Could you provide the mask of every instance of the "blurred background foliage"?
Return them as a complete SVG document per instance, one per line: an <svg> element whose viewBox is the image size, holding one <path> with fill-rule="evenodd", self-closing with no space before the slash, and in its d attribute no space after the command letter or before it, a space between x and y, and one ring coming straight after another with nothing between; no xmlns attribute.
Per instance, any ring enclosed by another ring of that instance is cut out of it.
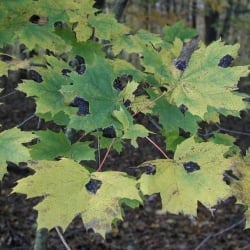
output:
<svg viewBox="0 0 250 250"><path fill-rule="evenodd" d="M105 0L96 0L96 7L100 7L106 12L112 12L119 4L123 9L119 13L118 19L122 22L126 23L131 27L132 31L136 31L139 29L146 29L155 33L161 33L164 26L169 25L181 20L189 27L197 29L200 37L207 44L220 38L227 43L230 44L241 43L240 56L240 63L245 63L249 62L250 50L249 42L250 34L250 27L249 23L250 17L250 0Z"/></svg>

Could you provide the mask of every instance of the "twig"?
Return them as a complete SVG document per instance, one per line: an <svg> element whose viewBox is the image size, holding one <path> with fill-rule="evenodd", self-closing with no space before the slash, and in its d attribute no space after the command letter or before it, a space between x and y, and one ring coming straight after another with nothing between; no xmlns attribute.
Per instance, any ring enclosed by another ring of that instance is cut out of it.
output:
<svg viewBox="0 0 250 250"><path fill-rule="evenodd" d="M217 124L216 125L220 132L221 131L226 132L234 134L245 135L250 136L250 133L244 132L233 130L231 130L221 127Z"/></svg>
<svg viewBox="0 0 250 250"><path fill-rule="evenodd" d="M15 94L17 91L15 90L7 94L0 97L0 99L2 99L11 95Z"/></svg>
<svg viewBox="0 0 250 250"><path fill-rule="evenodd" d="M98 171L100 171L103 166L105 162L107 157L108 157L110 151L115 140L115 138L113 138L110 144L104 157L97 170Z"/></svg>
<svg viewBox="0 0 250 250"><path fill-rule="evenodd" d="M60 239L67 250L71 250L71 249L65 240L58 227L55 227L55 229Z"/></svg>
<svg viewBox="0 0 250 250"><path fill-rule="evenodd" d="M24 120L24 121L17 125L18 129L20 127L30 120L36 116L34 114L30 116Z"/></svg>
<svg viewBox="0 0 250 250"><path fill-rule="evenodd" d="M153 145L155 146L153 147L156 147L163 155L166 159L170 159L169 158L163 150L152 140L148 137L144 137Z"/></svg>
<svg viewBox="0 0 250 250"><path fill-rule="evenodd" d="M223 234L228 231L243 223L245 220L245 218L242 218L242 219L228 227L219 231L218 233L210 234L204 239L201 242L195 249L196 250L202 249L200 248L203 247L207 241L208 241L212 238L214 238L218 236Z"/></svg>

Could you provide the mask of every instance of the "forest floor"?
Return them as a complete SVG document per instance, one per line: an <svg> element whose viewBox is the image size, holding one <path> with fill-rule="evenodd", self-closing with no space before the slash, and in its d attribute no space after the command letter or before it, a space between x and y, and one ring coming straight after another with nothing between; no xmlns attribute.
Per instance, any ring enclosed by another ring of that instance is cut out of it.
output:
<svg viewBox="0 0 250 250"><path fill-rule="evenodd" d="M182 250L217 249L234 250L239 249L250 250L250 229L244 231L244 207L236 203L235 199L232 197L225 201L221 201L215 208L212 213L199 203L196 219L181 214L177 215L166 213L160 213L161 202L158 195L154 195L145 201L145 206L134 209L125 207L125 219L106 236L106 240L91 230L86 230L80 218L76 217L64 234L64 238L72 250L93 250L97 249L124 250ZM37 213L32 207L37 204L38 199L27 200L23 194L10 194L11 188L15 186L16 180L32 173L28 168L18 168L9 164L9 171L2 181L0 188L0 250L28 250L33 249L36 229L36 221ZM134 168L143 161L161 157L160 153L150 144L140 139L138 150L128 145L121 154L111 153L104 167L106 169L112 168L125 171L131 174L138 174ZM22 93L17 92L1 99L3 103L0 107L0 122L2 126L1 130L7 129L16 126L34 113L35 107L32 99L26 98ZM227 129L250 133L250 114L243 112L241 118L226 117L222 122L222 126ZM48 250L54 250L65 249L55 229L49 232L48 243ZM5 88L0 97L12 92L17 84L17 80L2 78L0 86ZM250 144L250 136L237 134L237 143L244 151ZM34 116L20 127L26 130L36 130L38 119ZM41 129L53 128L54 124L41 122ZM154 138L159 144L163 143L158 136Z"/></svg>

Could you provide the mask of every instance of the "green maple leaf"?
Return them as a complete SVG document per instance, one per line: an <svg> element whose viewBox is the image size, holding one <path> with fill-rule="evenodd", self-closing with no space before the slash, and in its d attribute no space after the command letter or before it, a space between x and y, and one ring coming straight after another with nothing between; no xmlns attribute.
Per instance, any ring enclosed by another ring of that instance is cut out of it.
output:
<svg viewBox="0 0 250 250"><path fill-rule="evenodd" d="M133 76L133 80L138 81L138 82L142 80L142 79L146 79L145 74L137 69L130 63L124 60L118 59L114 59L116 60L109 60L110 65L111 64L114 71L114 74L118 76L123 75L129 75Z"/></svg>
<svg viewBox="0 0 250 250"><path fill-rule="evenodd" d="M43 201L38 204L35 208L38 212L38 228L46 228L50 229L56 226L61 226L64 231L69 224L75 216L80 214L86 227L91 228L98 232L104 237L106 232L111 230L111 223L116 219L122 219L122 211L120 202L124 199L128 199L134 204L139 204L141 200L136 184L136 180L120 172L99 172L90 174L86 168L71 160L65 158L59 161L49 161L29 162L29 167L33 168L36 172L35 174L26 178L19 180L17 185L12 191L26 194L28 198L40 196L44 196ZM102 185L95 194L88 191L85 186L90 180L90 178L100 180Z"/></svg>
<svg viewBox="0 0 250 250"><path fill-rule="evenodd" d="M206 47L203 45L197 50L193 54L190 60L187 68L176 83L175 87L169 92L169 101L174 103L178 106L182 104L186 105L188 109L193 115L197 115L203 119L206 113L206 117L209 107L214 107L219 112L226 115L230 112L233 115L239 115L239 110L245 109L246 105L242 99L244 94L236 93L237 88L236 85L240 78L248 75L249 73L248 66L239 66L224 68L217 66L221 58L228 54L235 58L239 47L238 45L231 46L229 45L225 46L223 42L217 41Z"/></svg>
<svg viewBox="0 0 250 250"><path fill-rule="evenodd" d="M94 16L90 16L88 22L89 20L90 25L92 25L95 29L95 34L98 38L111 41L110 40L112 39L120 36L129 32L129 28L123 24L117 22L117 20L113 14L101 14Z"/></svg>
<svg viewBox="0 0 250 250"><path fill-rule="evenodd" d="M197 30L191 28L185 27L183 21L179 21L170 26L165 26L163 29L163 37L164 41L171 43L173 43L176 38L178 38L184 41L187 39L191 38L198 35L198 34Z"/></svg>
<svg viewBox="0 0 250 250"><path fill-rule="evenodd" d="M135 147L138 147L136 140L139 137L145 138L144 137L148 136L149 132L145 127L139 124L133 124L133 120L130 114L126 109L121 107L120 110L116 110L113 112L113 116L122 124L123 134L122 138L131 140L131 144Z"/></svg>
<svg viewBox="0 0 250 250"><path fill-rule="evenodd" d="M223 182L223 172L228 169L231 163L229 159L224 158L223 155L228 149L228 147L224 145L217 145L211 142L195 143L193 136L177 146L174 158L173 160L164 159L160 159L144 163L146 165L148 164L155 165L156 169L155 175L151 175L143 174L139 180L141 191L146 194L160 193L163 211L168 211L174 213L182 212L186 214L196 215L197 201L201 201L205 206L210 207L216 204L218 200L226 198L231 195L230 187ZM183 164L191 161L196 163L200 166L199 170L189 173L184 169Z"/></svg>
<svg viewBox="0 0 250 250"><path fill-rule="evenodd" d="M62 85L66 85L69 84L69 80L60 73L58 73L53 70L46 70L46 73L42 74L43 82L41 83L37 83L31 80L25 80L23 84L19 84L17 89L25 92L29 96L36 98L36 112L39 116L39 114L44 114L49 113L53 116L59 112L67 108L64 103L64 99L63 95L59 91Z"/></svg>
<svg viewBox="0 0 250 250"><path fill-rule="evenodd" d="M52 160L60 156L68 157L75 160L79 161L84 160L95 160L95 153L94 155L95 150L89 146L89 142L79 142L72 145L69 140L64 133L60 132L61 133L56 133L52 131L48 130L46 131L39 131L35 133L39 139L39 143L30 147L31 151L30 152L32 159L37 160Z"/></svg>
<svg viewBox="0 0 250 250"><path fill-rule="evenodd" d="M191 135L195 134L198 128L198 123L201 119L197 116L192 115L188 110L183 114L180 109L175 105L169 103L165 96L157 98L163 94L159 92L161 91L148 91L152 100L156 100L152 109L154 114L158 115L159 119L159 123L161 124L163 129L163 133L166 138L167 143L167 150L175 150L176 146L184 139L179 134L179 128L182 128L185 132L190 132L190 136Z"/></svg>
<svg viewBox="0 0 250 250"><path fill-rule="evenodd" d="M115 38L112 42L112 50L116 56L122 50L126 51L128 53L142 53L146 45L147 46L152 46L156 47L160 45L163 42L158 34L154 34L148 31L144 30L139 30L136 34L132 35L133 34L125 34L121 36Z"/></svg>
<svg viewBox="0 0 250 250"><path fill-rule="evenodd" d="M1 143L0 152L0 180L1 180L4 174L7 173L6 165L6 161L9 161L17 164L20 162L24 162L30 159L31 159L31 157L29 151L26 147L22 145L23 143L28 142L35 138L35 136L30 132L21 132L19 129L15 128L11 128L13 129L6 130L0 133L0 145Z"/></svg>
<svg viewBox="0 0 250 250"><path fill-rule="evenodd" d="M86 72L82 75L75 73L71 73L69 77L73 83L73 85L63 86L61 92L69 99L73 100L77 96L82 98L89 103L89 114L82 116L77 115L77 108L72 108L68 113L70 117L69 127L77 129L81 129L85 131L85 132L89 132L99 128L103 128L108 127L112 125L120 127L119 123L112 117L112 112L118 108L122 104L122 100L119 100L118 95L118 91L113 88L113 82L116 77L115 76L111 66L104 58L98 57L94 54L94 59L87 66Z"/></svg>
<svg viewBox="0 0 250 250"><path fill-rule="evenodd" d="M64 50L66 45L65 44L62 38L57 35L52 31L50 30L45 26L40 26L36 24L31 23L27 23L21 30L17 31L18 40L19 39L31 50L37 47L37 46L43 48L48 48L52 51L62 51Z"/></svg>
<svg viewBox="0 0 250 250"><path fill-rule="evenodd" d="M141 63L145 68L145 72L149 73L147 81L153 85L159 85L174 86L181 73L176 68L173 62L179 55L183 47L183 43L178 39L175 39L174 44L167 48L162 48L159 52L151 45L144 47L142 52Z"/></svg>

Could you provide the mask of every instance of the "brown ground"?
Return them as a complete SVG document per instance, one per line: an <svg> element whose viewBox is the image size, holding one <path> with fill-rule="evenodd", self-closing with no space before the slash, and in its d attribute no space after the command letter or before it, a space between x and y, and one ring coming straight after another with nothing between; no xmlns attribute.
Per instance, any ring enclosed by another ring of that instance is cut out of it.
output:
<svg viewBox="0 0 250 250"><path fill-rule="evenodd" d="M156 194L146 202L145 206L135 209L125 208L125 217L123 222L119 223L118 228L108 234L105 241L97 234L90 230L86 231L80 219L76 218L71 224L64 234L64 238L72 249L87 250L87 249L138 250L143 249L148 250L152 249L156 250L173 249L187 250L191 249L223 249L227 250L232 249L250 249L250 230L243 230L244 226L244 208L236 204L234 198L229 199L217 206L213 217L207 209L200 205L198 211L198 221L183 215L161 214L159 212L160 205L159 198ZM30 173L28 169L18 169L14 166L9 166L9 174L5 176L1 185L0 204L0 250L28 250L32 248L34 242L36 225L36 213L32 208L37 201L36 199L30 200L26 200L24 195L16 194L10 195L11 187L15 186L15 181L19 178L26 176ZM22 93L16 93L7 97L0 99L4 103L0 108L0 122L5 129L15 126L34 113L34 105L32 99L26 99ZM140 141L140 146L138 150L134 150L132 147L128 146L124 152L119 156L115 153L110 156L104 168L114 165L119 166L119 170L128 170L132 175L134 170L127 167L137 165L145 160L152 159L161 155L150 144ZM242 119L228 118L223 122L223 126L229 129L240 131L250 132L250 128L249 124L250 116L245 112ZM48 245L49 250L65 249L55 230L49 232ZM2 79L0 86L6 88L1 96L11 92L16 85L15 81L12 80ZM243 135L238 137L238 143L243 150L249 146L248 136ZM31 129L35 130L37 125L37 118L33 118L21 127L26 130ZM53 124L46 124L42 123L42 128L49 127L53 127ZM154 139L161 143L160 139L157 137Z"/></svg>

